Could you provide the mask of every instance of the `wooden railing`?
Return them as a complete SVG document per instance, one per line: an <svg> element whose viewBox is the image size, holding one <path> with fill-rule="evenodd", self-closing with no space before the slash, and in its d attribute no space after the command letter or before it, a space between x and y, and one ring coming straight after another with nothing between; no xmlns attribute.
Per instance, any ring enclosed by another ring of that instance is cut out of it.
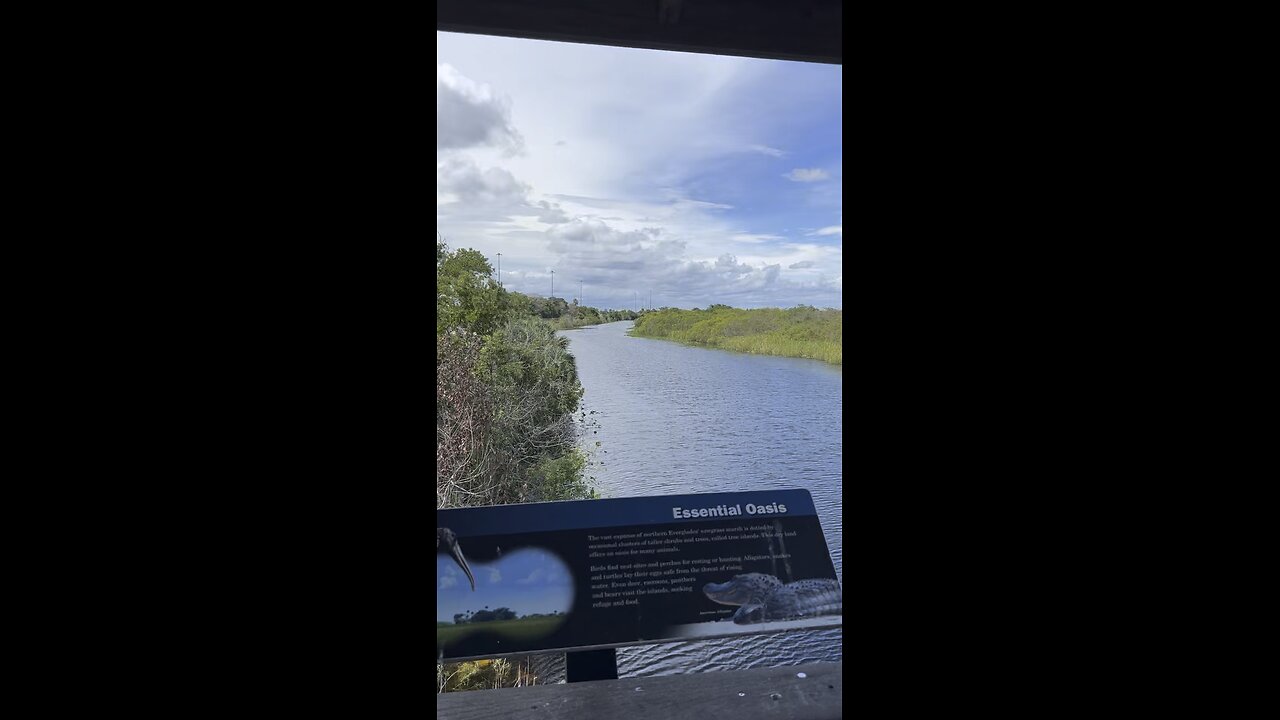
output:
<svg viewBox="0 0 1280 720"><path fill-rule="evenodd" d="M626 678L518 688L448 693L437 695L437 720L499 720L507 718L586 719L631 720L675 720L686 718L701 720L753 720L760 718L795 720L836 720L842 716L842 662L642 678Z"/></svg>

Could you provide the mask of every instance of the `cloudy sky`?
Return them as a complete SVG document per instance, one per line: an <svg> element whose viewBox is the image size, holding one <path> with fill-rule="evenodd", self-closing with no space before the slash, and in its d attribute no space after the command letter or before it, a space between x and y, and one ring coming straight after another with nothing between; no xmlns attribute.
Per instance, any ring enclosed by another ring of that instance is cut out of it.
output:
<svg viewBox="0 0 1280 720"><path fill-rule="evenodd" d="M570 612L573 602L573 581L570 571L557 556L540 548L524 548L489 563L469 563L476 581L476 589L472 590L468 579L452 558L443 554L437 554L437 621L452 622L453 614L506 607L521 615L536 613Z"/></svg>
<svg viewBox="0 0 1280 720"><path fill-rule="evenodd" d="M739 307L842 306L842 70L840 66L527 40L437 32L437 228L452 248L473 247L500 265L506 288L535 295L549 295L554 270L555 295L572 300L583 283L585 305L617 308L649 305L690 308L722 303Z"/></svg>

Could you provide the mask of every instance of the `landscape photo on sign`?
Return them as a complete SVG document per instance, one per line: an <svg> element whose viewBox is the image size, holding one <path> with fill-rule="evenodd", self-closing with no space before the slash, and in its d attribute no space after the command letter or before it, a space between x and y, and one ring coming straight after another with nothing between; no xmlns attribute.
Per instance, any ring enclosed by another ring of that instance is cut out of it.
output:
<svg viewBox="0 0 1280 720"><path fill-rule="evenodd" d="M450 643L473 633L484 632L524 640L548 635L560 627L573 607L574 584L570 570L561 558L544 548L524 547L507 554L494 553L498 556L494 561L470 564L474 585L452 557L438 553L436 572L437 604L437 654ZM466 540L460 538L459 543L465 550Z"/></svg>

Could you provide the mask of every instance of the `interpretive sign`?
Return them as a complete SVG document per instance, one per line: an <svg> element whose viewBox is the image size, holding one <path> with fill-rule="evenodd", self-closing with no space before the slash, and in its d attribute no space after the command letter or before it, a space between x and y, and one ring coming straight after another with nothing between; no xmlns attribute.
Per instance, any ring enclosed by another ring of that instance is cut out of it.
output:
<svg viewBox="0 0 1280 720"><path fill-rule="evenodd" d="M437 659L450 661L533 652L589 650L644 643L841 625L841 590L811 496L805 489L558 502L437 510Z"/></svg>

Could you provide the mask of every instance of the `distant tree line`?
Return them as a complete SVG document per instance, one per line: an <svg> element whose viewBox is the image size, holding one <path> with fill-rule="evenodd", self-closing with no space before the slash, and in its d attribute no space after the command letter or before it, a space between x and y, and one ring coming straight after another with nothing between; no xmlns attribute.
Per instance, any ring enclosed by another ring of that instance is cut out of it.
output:
<svg viewBox="0 0 1280 720"><path fill-rule="evenodd" d="M512 292L516 303L524 304L529 314L551 322L557 329L561 329L628 320L634 320L642 315L644 311L604 309L579 304L578 300L567 301L559 297L541 297Z"/></svg>
<svg viewBox="0 0 1280 720"><path fill-rule="evenodd" d="M501 607L493 610L485 609L477 611L471 611L464 613L457 613L453 615L454 624L462 624L511 620L561 616L562 612L556 611L549 613L533 613L521 615L505 607Z"/></svg>

